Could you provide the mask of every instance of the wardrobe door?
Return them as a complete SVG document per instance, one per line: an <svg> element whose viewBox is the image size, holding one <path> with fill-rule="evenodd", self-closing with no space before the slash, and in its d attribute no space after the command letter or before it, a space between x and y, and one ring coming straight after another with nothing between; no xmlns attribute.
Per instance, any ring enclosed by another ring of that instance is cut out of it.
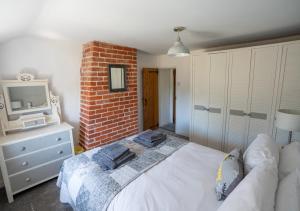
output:
<svg viewBox="0 0 300 211"><path fill-rule="evenodd" d="M284 45L283 49L280 81L281 87L279 94L279 98L277 106L277 109L291 109L300 110L300 41L299 41ZM288 131L284 131L279 129L274 128L276 140L277 143L284 144L288 144ZM300 141L300 133L293 132L292 140Z"/></svg>
<svg viewBox="0 0 300 211"><path fill-rule="evenodd" d="M275 45L276 46L268 46L256 47L252 49L252 67L250 79L251 83L250 82L251 89L250 93L251 99L249 106L248 115L250 119L249 126L248 141L248 145L256 138L257 134L262 133L266 133L272 135L273 124L275 113L276 96L276 92L278 84L278 78L280 59L280 47Z"/></svg>
<svg viewBox="0 0 300 211"><path fill-rule="evenodd" d="M192 101L193 109L192 107L191 126L191 141L204 145L207 145L207 139L208 113L207 111L209 99L209 57L207 53L199 55L192 55L192 74L191 78L192 84Z"/></svg>
<svg viewBox="0 0 300 211"><path fill-rule="evenodd" d="M219 150L223 150L224 129L225 123L226 103L227 87L228 61L228 56L227 52L220 52L216 53L211 53L210 56L209 84L209 99L208 122L208 146Z"/></svg>
<svg viewBox="0 0 300 211"><path fill-rule="evenodd" d="M244 48L230 51L229 83L228 90L227 122L226 125L225 151L229 152L236 147L243 149L247 142L246 138L248 122L248 117L245 115L247 111L248 100L249 90L250 70L251 58L251 48Z"/></svg>

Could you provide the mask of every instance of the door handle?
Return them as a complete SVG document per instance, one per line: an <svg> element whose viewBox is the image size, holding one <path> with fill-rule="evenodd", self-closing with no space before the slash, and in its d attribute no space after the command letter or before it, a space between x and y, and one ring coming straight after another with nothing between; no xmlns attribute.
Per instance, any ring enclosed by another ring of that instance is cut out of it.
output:
<svg viewBox="0 0 300 211"><path fill-rule="evenodd" d="M211 107L212 108L208 108L208 112L213 113L221 113L221 108L217 108Z"/></svg>
<svg viewBox="0 0 300 211"><path fill-rule="evenodd" d="M148 99L144 98L144 106L147 106L147 100Z"/></svg>
<svg viewBox="0 0 300 211"><path fill-rule="evenodd" d="M268 114L264 113L250 112L248 116L251 118L265 120L267 119L267 115Z"/></svg>
<svg viewBox="0 0 300 211"><path fill-rule="evenodd" d="M221 113L221 108L213 108L215 107L206 108L205 106L199 105L194 105L194 109L196 110L207 111L211 113Z"/></svg>
<svg viewBox="0 0 300 211"><path fill-rule="evenodd" d="M267 114L263 113L252 112L248 113L245 112L241 110L238 110L230 109L230 115L241 116L247 116L251 118L257 119L261 119L263 120L267 119Z"/></svg>
<svg viewBox="0 0 300 211"><path fill-rule="evenodd" d="M198 105L194 105L194 109L197 110L205 111L209 111L209 108L204 107L206 106Z"/></svg>
<svg viewBox="0 0 300 211"><path fill-rule="evenodd" d="M230 109L230 115L239 116L244 116L247 114L242 110L240 110Z"/></svg>

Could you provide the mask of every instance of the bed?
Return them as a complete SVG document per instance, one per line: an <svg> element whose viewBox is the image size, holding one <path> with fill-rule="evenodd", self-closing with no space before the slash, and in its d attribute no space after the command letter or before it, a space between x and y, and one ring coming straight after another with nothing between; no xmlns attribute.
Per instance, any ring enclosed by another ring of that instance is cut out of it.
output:
<svg viewBox="0 0 300 211"><path fill-rule="evenodd" d="M186 141L177 137L168 135L168 139L180 141L184 143L181 147L176 150L164 159L154 163L151 167L131 181L109 199L109 204L102 210L115 211L126 211L157 210L172 211L187 210L191 211L195 210L216 211L222 202L217 201L214 189L215 185L215 179L217 170L220 163L224 157L225 153L210 148ZM73 168L73 170L66 173L63 167L58 180L58 186L61 188L60 193L60 198L61 202L70 204L76 210L99 210L96 202L92 203L86 203L76 207L76 200L78 200L79 186L85 179L90 181L96 179L89 177L84 179L74 175L78 175L82 174L82 168ZM95 147L95 149L85 152L85 156L90 157L100 149ZM97 191L93 191L95 200L101 197L101 192L97 197ZM133 136L126 139L126 141L130 141L135 137ZM80 166L80 161L75 161L76 165ZM64 173L70 175L64 177ZM89 172L84 173L90 176ZM76 159L76 156L70 159ZM69 179L63 178L68 176ZM97 186L96 181L94 186ZM88 185L93 187L93 184ZM80 197L85 199L85 196Z"/></svg>
<svg viewBox="0 0 300 211"><path fill-rule="evenodd" d="M243 172L243 176L236 184L234 179L220 187L222 191L234 185L234 187L222 201L217 201L219 179L226 181L227 175L234 175L235 171L230 170L232 161L229 161L236 149L228 154L170 135L168 135L166 140L154 148L146 148L133 141L135 135L118 142L126 146L132 151L136 153L136 157L114 170L102 171L94 157L101 147L96 148L66 160L61 169L57 183L60 188L60 198L61 202L70 204L74 210L83 211L93 210L106 211L194 211L285 211L288 205L288 210L300 210L300 204L299 200L300 194L300 142L295 142L280 149L270 136L260 133L245 151L236 156L236 161L242 165L239 172Z"/></svg>

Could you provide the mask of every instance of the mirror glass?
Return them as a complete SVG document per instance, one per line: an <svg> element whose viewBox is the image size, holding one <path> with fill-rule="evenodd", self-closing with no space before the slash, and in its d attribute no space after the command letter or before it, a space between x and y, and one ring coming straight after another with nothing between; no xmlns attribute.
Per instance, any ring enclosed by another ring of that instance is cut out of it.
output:
<svg viewBox="0 0 300 211"><path fill-rule="evenodd" d="M110 81L110 91L126 91L126 71L124 66L122 65L110 65L109 71Z"/></svg>
<svg viewBox="0 0 300 211"><path fill-rule="evenodd" d="M44 86L18 86L14 87L7 87L10 101L10 106L13 112L16 111L26 110L47 108L49 105L48 106L46 87Z"/></svg>

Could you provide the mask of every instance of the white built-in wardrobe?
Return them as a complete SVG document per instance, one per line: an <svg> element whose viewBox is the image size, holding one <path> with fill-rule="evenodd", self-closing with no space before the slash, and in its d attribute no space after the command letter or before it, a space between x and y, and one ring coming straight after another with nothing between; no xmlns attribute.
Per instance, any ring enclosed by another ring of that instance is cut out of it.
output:
<svg viewBox="0 0 300 211"><path fill-rule="evenodd" d="M219 51L209 52L196 52L191 55L192 69L192 115L191 122L190 139L195 142L224 151L229 151L235 147L239 147L245 149L254 139L260 133L266 133L274 137L277 143L284 144L288 143L288 132L276 129L275 124L276 111L280 108L300 109L300 41L289 42ZM300 133L294 133L293 140L300 140Z"/></svg>

